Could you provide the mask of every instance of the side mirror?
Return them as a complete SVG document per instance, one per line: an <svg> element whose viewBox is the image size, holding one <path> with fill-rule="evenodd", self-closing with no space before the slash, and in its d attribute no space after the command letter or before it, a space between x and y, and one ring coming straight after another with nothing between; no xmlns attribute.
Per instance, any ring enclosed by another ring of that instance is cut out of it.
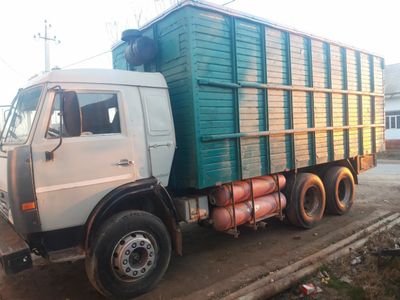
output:
<svg viewBox="0 0 400 300"><path fill-rule="evenodd" d="M76 92L72 91L64 91L60 89L56 92L60 95L60 123L59 142L57 146L53 150L45 152L46 161L52 161L54 158L54 153L62 144L63 131L65 126L66 135L70 137L80 136L82 129L82 120L79 102Z"/></svg>
<svg viewBox="0 0 400 300"><path fill-rule="evenodd" d="M65 129L68 136L73 137L80 136L82 131L82 118L78 98L76 92L72 91L63 92L61 96L62 102L61 100L62 113Z"/></svg>

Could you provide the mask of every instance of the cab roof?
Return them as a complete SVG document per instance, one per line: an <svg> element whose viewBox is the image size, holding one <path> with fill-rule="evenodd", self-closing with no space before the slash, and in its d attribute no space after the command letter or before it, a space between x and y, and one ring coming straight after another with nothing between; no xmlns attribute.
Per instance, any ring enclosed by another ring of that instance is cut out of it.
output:
<svg viewBox="0 0 400 300"><path fill-rule="evenodd" d="M35 77L30 80L27 86L30 86L42 83L88 83L101 84L122 85L139 86L146 87L167 88L166 81L161 73L140 72L108 69L70 69L66 70L55 70L40 76Z"/></svg>

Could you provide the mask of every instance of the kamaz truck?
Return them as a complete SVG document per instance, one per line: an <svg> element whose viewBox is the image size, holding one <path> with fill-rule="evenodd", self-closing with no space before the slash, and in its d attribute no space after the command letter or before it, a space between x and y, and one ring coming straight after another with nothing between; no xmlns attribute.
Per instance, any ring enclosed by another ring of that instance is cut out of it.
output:
<svg viewBox="0 0 400 300"><path fill-rule="evenodd" d="M345 215L353 205L358 174L376 166L376 153L383 149L384 142L382 72L384 65L382 58L361 50L280 26L258 18L199 1L184 1L138 30L125 30L122 35L122 41L112 48L114 70L56 70L30 81L14 98L1 137L0 154L0 262L7 275L32 267L32 252L54 262L85 259L87 275L96 289L109 298L130 298L145 293L155 286L167 270L172 252L183 255L181 227L185 223L196 223L239 238L241 226L257 227L270 218L285 219L294 225L307 229L317 225L326 213Z"/></svg>

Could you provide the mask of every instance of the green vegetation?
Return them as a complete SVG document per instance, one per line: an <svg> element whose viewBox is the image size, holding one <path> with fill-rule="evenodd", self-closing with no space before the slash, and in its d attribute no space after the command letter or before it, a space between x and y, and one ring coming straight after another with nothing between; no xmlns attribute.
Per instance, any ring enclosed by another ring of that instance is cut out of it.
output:
<svg viewBox="0 0 400 300"><path fill-rule="evenodd" d="M330 282L329 280L328 287L329 287L334 289L340 293L346 295L352 299L357 300L361 300L366 298L365 292L362 287L352 285L348 283L344 282L337 278L331 277Z"/></svg>

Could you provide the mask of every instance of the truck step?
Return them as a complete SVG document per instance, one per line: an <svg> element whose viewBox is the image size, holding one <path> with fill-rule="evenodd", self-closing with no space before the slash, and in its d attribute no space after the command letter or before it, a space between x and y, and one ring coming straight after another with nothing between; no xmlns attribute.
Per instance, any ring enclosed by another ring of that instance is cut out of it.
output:
<svg viewBox="0 0 400 300"><path fill-rule="evenodd" d="M71 247L73 248L69 248L56 251L49 252L49 260L54 263L71 262L72 262L85 258L85 254L84 250L80 247Z"/></svg>

